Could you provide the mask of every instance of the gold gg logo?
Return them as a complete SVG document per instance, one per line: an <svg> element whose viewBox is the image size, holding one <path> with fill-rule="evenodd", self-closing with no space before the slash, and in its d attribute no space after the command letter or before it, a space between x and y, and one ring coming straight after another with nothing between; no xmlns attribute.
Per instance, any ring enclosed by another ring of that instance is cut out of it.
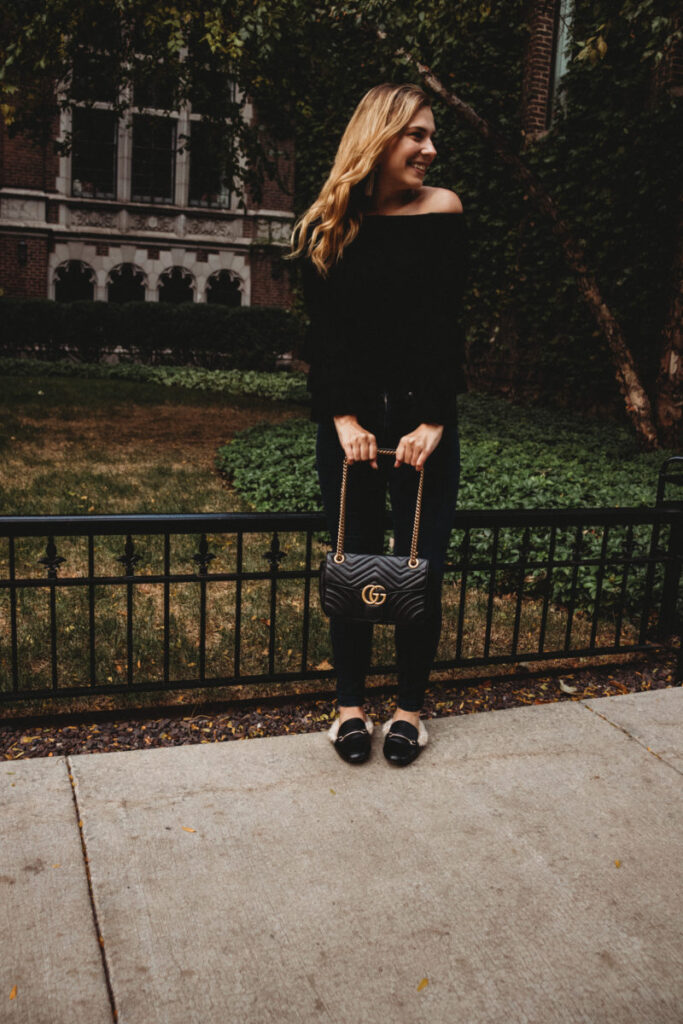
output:
<svg viewBox="0 0 683 1024"><path fill-rule="evenodd" d="M362 591L362 598L363 602L369 605L380 605L384 603L387 595L386 592L382 586L378 584L367 584Z"/></svg>

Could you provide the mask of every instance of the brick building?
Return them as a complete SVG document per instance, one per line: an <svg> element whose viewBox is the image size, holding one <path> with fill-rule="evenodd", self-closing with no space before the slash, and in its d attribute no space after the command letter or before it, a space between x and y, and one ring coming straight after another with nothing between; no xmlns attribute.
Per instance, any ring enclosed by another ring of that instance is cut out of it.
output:
<svg viewBox="0 0 683 1024"><path fill-rule="evenodd" d="M569 38L569 30L574 19L575 0L529 0L527 7L527 20L530 30L524 64L525 68L522 92L522 126L527 144L544 135L550 128L557 108L562 102L561 80L567 68L568 56L566 50ZM653 96L660 90L667 90L674 95L683 95L683 46L679 41L665 55L653 74L651 87Z"/></svg>
<svg viewBox="0 0 683 1024"><path fill-rule="evenodd" d="M284 187L266 180L261 201L240 209L237 195L226 190L217 170L215 131L190 107L171 113L154 105L154 96L137 97L129 116L118 119L105 95L93 105L80 104L61 114L54 126L54 136L42 146L21 135L11 138L4 128L0 135L0 293L25 298L217 302L229 305L287 306L290 299L289 276L281 260L292 227L294 157L292 145L279 144L279 165ZM54 138L72 137L71 153L60 157L55 153ZM191 146L183 148L182 138L190 136Z"/></svg>

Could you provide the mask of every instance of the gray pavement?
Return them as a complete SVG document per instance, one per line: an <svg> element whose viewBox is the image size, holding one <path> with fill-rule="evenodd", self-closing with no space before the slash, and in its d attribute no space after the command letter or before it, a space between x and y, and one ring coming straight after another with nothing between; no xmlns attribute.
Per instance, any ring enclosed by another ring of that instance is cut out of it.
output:
<svg viewBox="0 0 683 1024"><path fill-rule="evenodd" d="M431 721L429 745L415 764L401 771L383 762L379 730L371 762L352 769L339 759L322 734L0 764L3 827L0 857L0 1021L27 1024L189 1024L286 1022L497 1024L679 1024L683 1021L682 860L683 691L679 688L589 701L545 705Z"/></svg>

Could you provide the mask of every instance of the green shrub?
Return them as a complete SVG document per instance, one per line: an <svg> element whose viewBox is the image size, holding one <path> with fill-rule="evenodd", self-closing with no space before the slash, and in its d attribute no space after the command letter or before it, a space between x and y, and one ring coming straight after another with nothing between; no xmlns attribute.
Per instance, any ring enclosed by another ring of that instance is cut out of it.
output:
<svg viewBox="0 0 683 1024"><path fill-rule="evenodd" d="M302 334L301 321L285 309L256 307L229 308L224 306L193 303L177 305L147 302L115 303L84 301L64 304L45 300L25 300L1 298L0 315L3 325L0 354L10 356L26 353L39 358L52 360L67 356L93 363L120 348L119 357L152 365L196 365L211 369L274 370L280 353L300 349Z"/></svg>
<svg viewBox="0 0 683 1024"><path fill-rule="evenodd" d="M7 354L25 350L29 345L34 347L39 358L56 358L58 354L57 347L61 333L61 309L57 304L46 299L35 299L27 300L3 297L0 300L0 320L2 327L0 334L0 352Z"/></svg>
<svg viewBox="0 0 683 1024"><path fill-rule="evenodd" d="M63 356L70 352L77 354L80 359L86 362L98 362L104 354L115 349L121 336L123 306L100 301L78 301L66 305L62 305L55 317L55 334L51 357ZM26 334L27 339L31 338L31 334ZM60 306L55 302L52 306Z"/></svg>

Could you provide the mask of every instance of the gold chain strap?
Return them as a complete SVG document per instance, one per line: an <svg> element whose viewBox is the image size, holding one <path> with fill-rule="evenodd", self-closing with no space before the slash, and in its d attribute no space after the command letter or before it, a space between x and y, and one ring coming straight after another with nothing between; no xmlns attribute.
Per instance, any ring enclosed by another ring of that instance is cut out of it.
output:
<svg viewBox="0 0 683 1024"><path fill-rule="evenodd" d="M340 501L340 512L337 545L334 561L341 564L344 560L344 555L343 551L345 531L346 509L346 496L349 462L344 456ZM415 514L409 559L408 563L411 568L416 568L418 564L417 552L423 491L424 473L424 465L420 471ZM377 455L391 455L396 453L396 449L377 449Z"/></svg>

